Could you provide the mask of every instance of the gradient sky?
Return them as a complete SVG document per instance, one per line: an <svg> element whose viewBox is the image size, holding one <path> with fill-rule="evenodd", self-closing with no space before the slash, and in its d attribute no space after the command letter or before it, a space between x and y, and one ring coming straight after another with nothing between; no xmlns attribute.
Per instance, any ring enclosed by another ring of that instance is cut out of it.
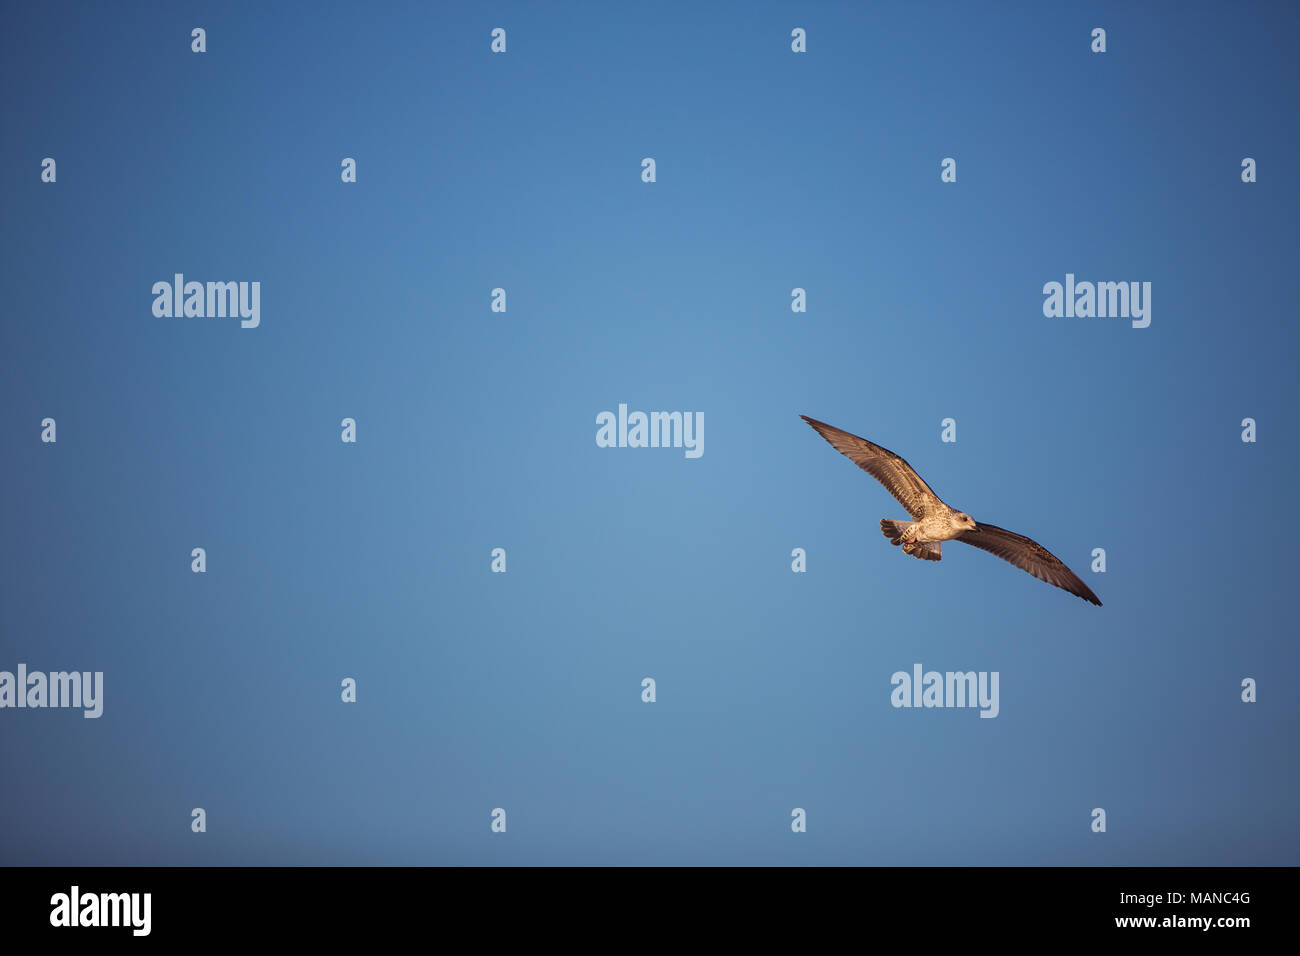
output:
<svg viewBox="0 0 1300 956"><path fill-rule="evenodd" d="M7 307L1 325L0 669L104 671L104 712L0 710L0 862L26 864L1300 864L1295 552L1287 502L1297 469L1296 315L1288 287L1297 263L1300 14L1292 4L871 4L6 4L0 14L0 278ZM1097 609L986 554L953 543L939 565L905 558L878 533L902 508L798 419L805 412L902 453L955 508L1038 539L1087 579L1106 605ZM191 279L261 281L261 323L153 317L151 285L179 271ZM890 707L891 674L925 668L1000 672L1000 715ZM1152 282L1152 322L1044 318L1042 286L1070 271L1083 280ZM703 412L706 451L597 448L595 415L618 407ZM358 183L340 183L341 158L357 158ZM507 548L508 573L489 573L492 548ZM1108 30L1108 53L1089 52L1092 27ZM339 441L341 418L357 419L358 444ZM495 26L509 31L506 55L488 51ZM942 158L958 160L958 183L939 182ZM358 703L339 702L342 678L358 680ZM508 833L489 832L492 808L508 810ZM193 26L207 28L207 54L189 51ZM190 573L191 548L207 549L207 574ZM1107 573L1089 573L1092 548L1107 549ZM794 26L808 30L808 53L789 51ZM1242 678L1258 680L1258 703L1240 702ZM1092 807L1108 810L1108 832L1090 832ZM58 183L39 181L44 156L57 159ZM807 549L808 573L791 573L792 548ZM808 811L808 833L790 832L793 807ZM208 832L190 832L191 808L207 810ZM640 182L644 156L657 159L658 183ZM1258 183L1240 181L1244 156L1258 160ZM39 441L44 417L57 419L57 444ZM790 312L793 287L807 289L808 312ZM488 310L496 286L507 288L508 312ZM957 443L939 441L944 417L957 419ZM1240 441L1242 418L1258 421L1257 443ZM644 676L658 681L657 703L639 699Z"/></svg>

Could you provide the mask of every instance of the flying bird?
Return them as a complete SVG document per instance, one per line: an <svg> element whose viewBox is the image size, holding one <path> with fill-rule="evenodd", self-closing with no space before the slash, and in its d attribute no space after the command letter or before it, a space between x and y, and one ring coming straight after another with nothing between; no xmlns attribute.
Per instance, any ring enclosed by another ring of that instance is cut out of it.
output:
<svg viewBox="0 0 1300 956"><path fill-rule="evenodd" d="M960 541L998 556L1041 580L1067 591L1097 606L1103 603L1064 563L1036 542L1022 535L982 522L977 524L969 514L955 510L944 503L904 459L883 447L802 414L803 419L833 447L881 483L903 505L914 521L882 519L880 523L884 536L907 553L924 560L940 561L942 541Z"/></svg>

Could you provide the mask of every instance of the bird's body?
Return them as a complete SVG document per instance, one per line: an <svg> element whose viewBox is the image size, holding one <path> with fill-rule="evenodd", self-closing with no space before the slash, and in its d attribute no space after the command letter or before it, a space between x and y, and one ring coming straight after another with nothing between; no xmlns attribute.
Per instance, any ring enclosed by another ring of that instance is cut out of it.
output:
<svg viewBox="0 0 1300 956"><path fill-rule="evenodd" d="M881 519L883 535L907 553L924 560L941 561L943 541L958 540L994 554L1039 578L1098 606L1101 601L1065 564L1036 542L1026 537L986 523L976 524L970 515L952 508L942 501L906 461L892 452L867 440L806 416L800 416L832 446L874 477L902 504L914 520Z"/></svg>
<svg viewBox="0 0 1300 956"><path fill-rule="evenodd" d="M902 534L905 540L919 542L940 542L954 539L969 528L960 521L960 514L944 504L944 512L932 514L909 524Z"/></svg>

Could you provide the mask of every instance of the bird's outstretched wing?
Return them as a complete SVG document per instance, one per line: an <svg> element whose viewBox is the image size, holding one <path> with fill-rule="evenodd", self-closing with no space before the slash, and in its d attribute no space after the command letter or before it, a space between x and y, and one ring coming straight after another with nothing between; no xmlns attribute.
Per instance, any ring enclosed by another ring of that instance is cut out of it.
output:
<svg viewBox="0 0 1300 956"><path fill-rule="evenodd" d="M942 505L940 499L903 458L885 448L805 415L801 415L829 444L879 481L903 506L912 517L918 520L933 509Z"/></svg>
<svg viewBox="0 0 1300 956"><path fill-rule="evenodd" d="M976 530L964 532L955 539L994 554L1039 579L1069 592L1099 607L1102 603L1092 591L1060 560L1036 542L1026 537L979 521Z"/></svg>

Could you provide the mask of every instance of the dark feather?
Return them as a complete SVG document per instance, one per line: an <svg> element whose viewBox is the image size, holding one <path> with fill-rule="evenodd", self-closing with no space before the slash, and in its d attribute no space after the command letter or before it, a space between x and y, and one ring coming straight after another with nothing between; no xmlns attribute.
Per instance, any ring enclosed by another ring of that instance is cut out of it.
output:
<svg viewBox="0 0 1300 956"><path fill-rule="evenodd" d="M993 554L1024 570L1038 579L1063 589L1097 606L1101 606L1102 602L1063 562L1032 539L983 522L977 522L977 530L965 532L955 539Z"/></svg>
<svg viewBox="0 0 1300 956"><path fill-rule="evenodd" d="M939 498L904 459L892 452L867 440L806 416L801 415L828 443L881 483L903 506L914 519L920 519L927 511L943 505Z"/></svg>

